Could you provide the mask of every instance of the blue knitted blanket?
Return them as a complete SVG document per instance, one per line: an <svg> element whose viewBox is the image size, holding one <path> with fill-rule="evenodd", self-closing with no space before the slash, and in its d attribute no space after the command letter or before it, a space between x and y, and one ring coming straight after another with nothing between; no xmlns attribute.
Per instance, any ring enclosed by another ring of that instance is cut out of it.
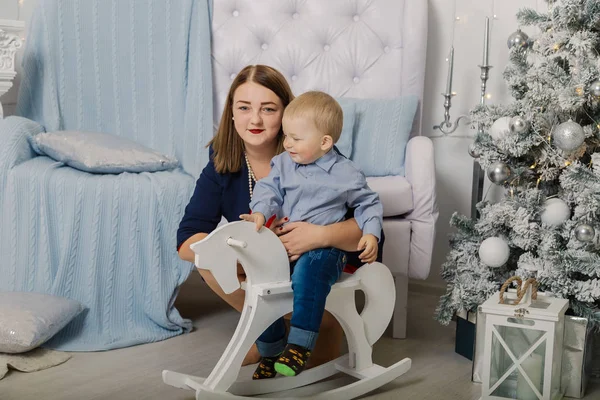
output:
<svg viewBox="0 0 600 400"><path fill-rule="evenodd" d="M87 309L45 345L54 348L73 351L104 350L164 339L191 330L191 322L183 319L173 305L179 286L188 278L192 265L178 259L176 251L176 230L201 168L207 161L208 153L204 147L212 135L212 97L209 10L206 0L40 0L31 22L23 58L23 72L17 109L19 116L0 121L0 291L33 291L59 295L81 301ZM99 175L78 171L32 152L26 138L42 131L81 130L106 132L128 138L179 159L183 167L173 171L139 174Z"/></svg>

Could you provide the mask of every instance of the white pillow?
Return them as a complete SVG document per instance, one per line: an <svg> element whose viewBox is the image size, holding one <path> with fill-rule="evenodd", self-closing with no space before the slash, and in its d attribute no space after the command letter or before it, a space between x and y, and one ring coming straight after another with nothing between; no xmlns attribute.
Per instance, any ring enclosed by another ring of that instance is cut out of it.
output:
<svg viewBox="0 0 600 400"><path fill-rule="evenodd" d="M179 164L178 160L160 153L128 139L105 133L78 131L55 131L57 132L42 133L29 137L30 144L36 153L44 155L77 169L92 173L110 174L150 172L162 171L177 168Z"/></svg>
<svg viewBox="0 0 600 400"><path fill-rule="evenodd" d="M0 353L22 353L37 347L47 341L58 332L83 310L83 306L77 301L61 297L46 294L29 292L0 292Z"/></svg>

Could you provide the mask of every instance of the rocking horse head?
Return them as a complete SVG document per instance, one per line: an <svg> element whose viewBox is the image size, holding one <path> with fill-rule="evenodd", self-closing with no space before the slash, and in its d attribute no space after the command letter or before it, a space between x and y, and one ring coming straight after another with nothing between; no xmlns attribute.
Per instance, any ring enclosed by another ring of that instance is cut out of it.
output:
<svg viewBox="0 0 600 400"><path fill-rule="evenodd" d="M264 227L257 233L254 223L243 221L237 221L219 227L201 241L194 243L190 247L195 254L195 267L210 271L225 293L230 293L240 288L237 272L237 262L242 265L246 274L248 284L257 284L271 282L282 282L290 280L289 263L285 248L277 236L270 230Z"/></svg>

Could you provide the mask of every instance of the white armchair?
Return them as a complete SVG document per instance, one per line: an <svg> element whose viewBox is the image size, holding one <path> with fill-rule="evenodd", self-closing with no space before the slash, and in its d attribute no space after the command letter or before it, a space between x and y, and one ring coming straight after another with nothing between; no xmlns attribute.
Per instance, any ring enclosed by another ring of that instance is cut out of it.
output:
<svg viewBox="0 0 600 400"><path fill-rule="evenodd" d="M384 232L386 237L382 260L391 270L395 280L397 293L392 336L399 338L406 337L406 307L409 278L426 279L429 273L437 215L433 149L431 140L420 135L422 99L424 83L427 30L427 2L423 0L400 1L394 0L374 0L363 6L343 0L309 0L301 3L270 0L215 1L212 25L212 38L215 122L219 119L231 81L242 68L249 64L266 64L275 67L285 75L295 94L315 89L325 91L336 97L367 99L379 98L388 99L414 94L420 101L409 142L406 147L405 174L368 178L369 186L379 193L384 206ZM355 147L353 153L362 150Z"/></svg>

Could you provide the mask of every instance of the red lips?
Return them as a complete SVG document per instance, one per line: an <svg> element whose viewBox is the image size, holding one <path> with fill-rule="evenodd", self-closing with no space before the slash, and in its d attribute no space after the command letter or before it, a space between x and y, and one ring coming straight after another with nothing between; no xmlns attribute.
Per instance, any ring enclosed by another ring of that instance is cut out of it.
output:
<svg viewBox="0 0 600 400"><path fill-rule="evenodd" d="M253 134L259 134L263 132L265 130L261 129L250 129L249 132L251 132Z"/></svg>

